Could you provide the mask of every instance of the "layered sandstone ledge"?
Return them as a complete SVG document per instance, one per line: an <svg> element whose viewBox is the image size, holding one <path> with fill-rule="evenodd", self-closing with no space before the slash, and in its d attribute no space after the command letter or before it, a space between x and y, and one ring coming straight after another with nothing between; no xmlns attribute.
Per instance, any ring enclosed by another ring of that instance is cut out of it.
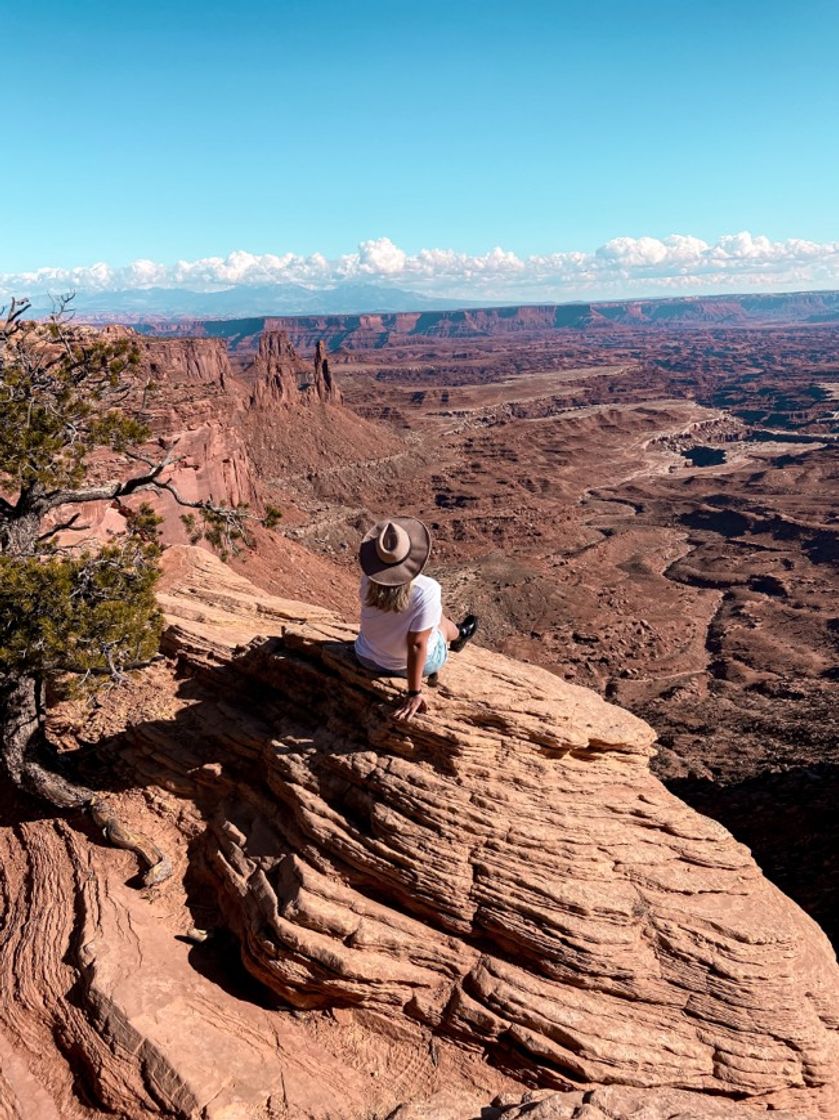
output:
<svg viewBox="0 0 839 1120"><path fill-rule="evenodd" d="M610 1085L675 1088L757 1098L787 1090L816 1090L836 1077L839 976L830 946L818 927L763 877L743 845L669 794L647 769L654 735L643 721L544 671L474 647L448 662L427 714L406 727L389 715L395 685L359 670L350 652L351 630L325 611L263 596L205 553L183 550L174 556L162 602L169 619L168 650L219 690L218 703L195 704L180 734L224 761L217 776L220 796L205 837L204 858L250 970L294 1007L366 1008L408 1018L486 1054L492 1062L543 1087Z"/></svg>
<svg viewBox="0 0 839 1120"><path fill-rule="evenodd" d="M395 684L360 671L349 650L353 631L325 609L267 596L205 551L179 546L168 550L160 600L169 620L164 646L174 663L154 665L92 715L106 797L171 851L177 872L171 881L143 895L131 887L132 856L97 845L81 825L32 816L0 835L0 1118L94 1120L108 1111L132 1120L152 1114L209 1120L741 1120L768 1108L781 1120L832 1120L839 1112L836 1090L839 969L819 927L762 877L745 847L671 796L648 771L653 735L643 721L541 670L474 647L450 659L426 714L407 726L391 718ZM276 995L243 994L223 974L236 947L203 952L181 939L210 899L220 927L234 931L246 968Z"/></svg>

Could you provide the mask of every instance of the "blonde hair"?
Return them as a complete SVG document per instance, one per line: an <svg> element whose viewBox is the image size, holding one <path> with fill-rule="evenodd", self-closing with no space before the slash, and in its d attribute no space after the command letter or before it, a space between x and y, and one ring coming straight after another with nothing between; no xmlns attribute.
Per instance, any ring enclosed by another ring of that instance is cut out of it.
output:
<svg viewBox="0 0 839 1120"><path fill-rule="evenodd" d="M387 586L368 580L368 584L365 597L365 605L384 611L400 613L406 610L409 604L412 585L412 580L407 583L394 586Z"/></svg>

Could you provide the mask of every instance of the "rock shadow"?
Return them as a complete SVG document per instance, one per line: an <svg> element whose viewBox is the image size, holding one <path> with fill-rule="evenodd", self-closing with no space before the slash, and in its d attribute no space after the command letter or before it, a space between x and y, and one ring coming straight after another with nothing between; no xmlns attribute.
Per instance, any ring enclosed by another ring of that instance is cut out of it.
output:
<svg viewBox="0 0 839 1120"><path fill-rule="evenodd" d="M249 646L229 662L186 669L183 658L176 658L177 699L188 702L173 717L138 721L119 733L60 756L76 777L97 792L118 792L155 783L155 779L182 778L199 783L190 792L200 799L202 774L197 772L216 765L229 768L234 778L249 773L258 764L256 740L273 743L275 751L287 755L315 753L341 755L372 748L367 733L367 718L373 714L386 721L399 699L389 700L364 690L364 682L382 679L355 663L351 642L306 639L305 648L291 647L281 638L270 638L259 644ZM159 744L165 759L152 748L151 755L162 762L159 775L146 765L138 771L139 754L150 751L149 744ZM340 676L335 661L350 666L359 679L358 690ZM341 740L326 732L331 714L343 715ZM231 747L230 738L237 726L243 728L238 750ZM355 734L347 714L358 716Z"/></svg>
<svg viewBox="0 0 839 1120"><path fill-rule="evenodd" d="M697 811L720 822L741 842L749 848L765 875L819 924L835 947L839 947L839 800L839 765L823 763L759 776L729 785L720 785L708 779L676 779L665 782L669 789Z"/></svg>
<svg viewBox="0 0 839 1120"><path fill-rule="evenodd" d="M202 943L193 945L188 954L188 962L194 970L235 999L271 1011L290 1011L290 1006L245 968L239 942L233 933L221 924L210 926L208 939Z"/></svg>
<svg viewBox="0 0 839 1120"><path fill-rule="evenodd" d="M56 761L71 778L101 795L158 787L189 804L204 828L189 844L184 885L195 928L220 931L191 950L189 960L198 971L236 997L267 1006L286 1006L244 968L218 903L206 863L210 831L228 821L235 829L268 795L282 814L282 797L267 784L265 748L269 744L277 756L309 755L311 777L325 801L364 834L372 828L367 793L331 774L329 758L361 752L400 750L448 771L444 748L430 736L375 744L389 736L390 711L397 702L370 687L378 678L357 664L351 642L317 639L294 634L253 643L222 663L199 665L175 655L176 698L181 702L172 716L134 721L125 730L60 754ZM0 826L15 827L27 821L63 818L95 846L112 850L86 810L61 811L20 793L0 805ZM266 835L265 857L276 856L286 842ZM140 875L132 875L127 885L140 887Z"/></svg>

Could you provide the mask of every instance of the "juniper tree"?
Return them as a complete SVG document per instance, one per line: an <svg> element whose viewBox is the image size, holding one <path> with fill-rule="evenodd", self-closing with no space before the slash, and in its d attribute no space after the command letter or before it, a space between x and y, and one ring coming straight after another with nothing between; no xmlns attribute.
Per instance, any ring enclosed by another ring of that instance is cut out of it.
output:
<svg viewBox="0 0 839 1120"><path fill-rule="evenodd" d="M162 855L156 849L144 851L142 838L127 833L96 804L96 795L70 775L47 740L45 689L52 683L66 678L120 680L128 670L148 662L157 650L162 621L154 597L160 553L156 517L147 505L129 509L124 500L145 492L169 492L180 505L193 507L209 521L209 535L228 548L247 537L243 511L184 500L169 479L177 449L165 448L156 456L147 453L150 432L137 406L139 354L130 337L111 337L73 324L65 298L46 324L24 319L28 304L14 302L0 318L0 775L20 789L62 808L89 806L115 842L139 851L151 865ZM84 542L83 508L97 502L118 503L127 520L124 534L107 544Z"/></svg>

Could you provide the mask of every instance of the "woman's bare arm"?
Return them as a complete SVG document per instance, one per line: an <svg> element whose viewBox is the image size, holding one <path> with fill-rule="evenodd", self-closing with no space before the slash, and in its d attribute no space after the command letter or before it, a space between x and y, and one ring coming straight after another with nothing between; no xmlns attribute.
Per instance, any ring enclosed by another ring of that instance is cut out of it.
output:
<svg viewBox="0 0 839 1120"><path fill-rule="evenodd" d="M425 711L427 706L421 694L422 686L422 671L427 657L429 641L434 628L430 628L423 631L409 633L407 637L407 674L408 692L415 694L406 696L405 700L395 712L396 718L410 720L416 713Z"/></svg>

